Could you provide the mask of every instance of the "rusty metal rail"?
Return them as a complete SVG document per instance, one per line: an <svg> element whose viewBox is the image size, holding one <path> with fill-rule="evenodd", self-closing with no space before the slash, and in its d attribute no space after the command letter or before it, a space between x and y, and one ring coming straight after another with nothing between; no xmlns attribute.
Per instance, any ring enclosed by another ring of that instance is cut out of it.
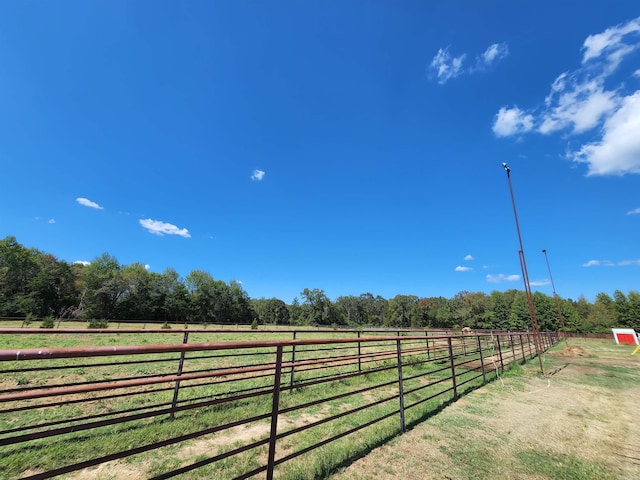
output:
<svg viewBox="0 0 640 480"><path fill-rule="evenodd" d="M273 478L276 472L295 466L296 459L349 436L355 438L373 424L384 425L390 434L400 432L429 413L495 377L511 364L533 358L535 351L530 333L511 333L443 336L421 335L381 335L352 338L308 338L304 339L189 343L186 332L182 344L167 344L0 350L0 465L10 476L33 480L50 478L133 456L168 460L144 475L158 480L203 468L203 478ZM204 442L207 454L188 454L193 442ZM559 341L555 333L542 334L545 349ZM86 443L96 446L87 453Z"/></svg>

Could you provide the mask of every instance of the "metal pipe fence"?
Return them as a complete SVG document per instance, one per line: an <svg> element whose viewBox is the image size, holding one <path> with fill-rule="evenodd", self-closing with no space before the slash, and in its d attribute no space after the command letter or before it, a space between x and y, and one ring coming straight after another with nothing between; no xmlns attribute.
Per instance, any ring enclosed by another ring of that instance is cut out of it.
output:
<svg viewBox="0 0 640 480"><path fill-rule="evenodd" d="M152 459L157 465L145 474L152 479L166 479L197 470L216 478L273 478L284 474L302 457L349 438L359 438L375 424L383 426L390 435L405 431L410 424L502 373L511 364L532 359L532 339L528 333L441 335L407 334L358 336L354 338L299 338L288 340L235 341L188 343L192 331L182 333L182 343L51 348L40 347L0 350L0 456L13 469L8 475L31 480L50 478L133 457ZM544 333L544 346L557 344L557 333ZM199 441L207 448L190 455Z"/></svg>

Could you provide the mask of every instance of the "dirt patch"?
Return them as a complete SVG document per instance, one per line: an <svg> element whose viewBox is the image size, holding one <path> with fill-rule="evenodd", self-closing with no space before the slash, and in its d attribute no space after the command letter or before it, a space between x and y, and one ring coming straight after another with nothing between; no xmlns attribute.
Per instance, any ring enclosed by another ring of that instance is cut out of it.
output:
<svg viewBox="0 0 640 480"><path fill-rule="evenodd" d="M561 351L553 352L554 355L567 356L587 356L591 354L583 348L576 345L566 345Z"/></svg>
<svg viewBox="0 0 640 480"><path fill-rule="evenodd" d="M115 461L98 465L98 466L79 471L65 478L69 480L118 480L122 479L133 480L143 480L148 477L142 472L141 472L139 467L134 467L119 461Z"/></svg>

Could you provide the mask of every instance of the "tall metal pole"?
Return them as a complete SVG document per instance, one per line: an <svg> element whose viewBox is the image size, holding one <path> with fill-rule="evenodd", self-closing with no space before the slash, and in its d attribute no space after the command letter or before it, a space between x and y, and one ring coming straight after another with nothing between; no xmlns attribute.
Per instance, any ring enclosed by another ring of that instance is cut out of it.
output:
<svg viewBox="0 0 640 480"><path fill-rule="evenodd" d="M520 265L522 272L526 298L532 327L536 351L539 361L541 374L544 372L541 355L543 350L542 348L537 318L530 285L521 235L514 196L510 174L510 169L506 163L501 163L507 174L508 181L512 203L519 242L520 247L519 252Z"/></svg>
<svg viewBox="0 0 640 480"><path fill-rule="evenodd" d="M548 269L550 280L552 285L553 295L557 309L558 315L559 320L562 332L566 343L568 344L568 339L567 335L564 321L559 302L558 296L556 292L554 283L549 263L546 249L542 249L542 253L544 254L546 262Z"/></svg>

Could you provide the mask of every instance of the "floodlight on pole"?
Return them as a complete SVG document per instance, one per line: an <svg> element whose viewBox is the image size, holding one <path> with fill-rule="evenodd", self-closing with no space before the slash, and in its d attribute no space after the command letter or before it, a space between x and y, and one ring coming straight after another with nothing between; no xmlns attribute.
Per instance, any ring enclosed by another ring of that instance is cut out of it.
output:
<svg viewBox="0 0 640 480"><path fill-rule="evenodd" d="M550 280L552 285L553 295L555 302L558 314L559 322L560 322L561 330L565 339L565 342L568 343L568 340L565 326L563 316L561 310L559 301L558 296L556 292L554 283L551 271L546 249L542 249L542 253L544 254L546 262L548 269Z"/></svg>
<svg viewBox="0 0 640 480"><path fill-rule="evenodd" d="M511 170L504 161L502 165L507 174L508 181L512 204L520 248L518 253L522 272L528 309L534 337L534 342L540 366L541 373L544 373L541 354L543 350L533 298L528 274L522 240L517 213L513 189L510 176Z"/></svg>

